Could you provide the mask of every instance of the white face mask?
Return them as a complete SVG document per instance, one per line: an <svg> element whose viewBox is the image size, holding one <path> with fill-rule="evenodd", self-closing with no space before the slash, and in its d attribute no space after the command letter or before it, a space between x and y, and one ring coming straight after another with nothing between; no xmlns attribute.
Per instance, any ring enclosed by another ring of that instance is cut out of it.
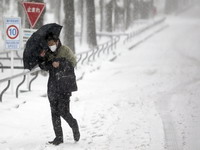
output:
<svg viewBox="0 0 200 150"><path fill-rule="evenodd" d="M57 46L55 45L51 46L49 46L50 50L53 52L55 52L57 48Z"/></svg>

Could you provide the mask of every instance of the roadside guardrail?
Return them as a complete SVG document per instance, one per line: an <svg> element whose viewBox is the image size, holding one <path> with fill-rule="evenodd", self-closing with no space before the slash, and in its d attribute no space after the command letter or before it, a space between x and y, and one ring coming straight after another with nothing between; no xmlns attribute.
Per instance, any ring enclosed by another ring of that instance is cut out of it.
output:
<svg viewBox="0 0 200 150"><path fill-rule="evenodd" d="M137 31L132 32L128 34L126 33L117 33L119 34L113 33L99 33L99 35L104 36L109 36L110 38L110 40L108 42L101 44L90 50L76 54L77 60L77 64L80 65L87 64L94 61L98 58L103 54L108 54L112 51L117 47L117 44L120 40L121 36L125 36L125 38L124 43L129 41L134 37L144 32L152 27L161 23L165 21L166 18L162 18L149 25L142 28ZM16 78L24 76L21 82L17 85L16 90L16 98L18 98L19 93L19 89L21 85L25 82L26 78L26 76L30 74L34 74L35 76L30 80L29 85L29 92L31 89L31 85L34 80L38 77L38 73L41 71L39 68L32 71L28 71L15 75L11 77L5 78L0 80L0 84L4 82L7 82L7 86L1 91L0 96L0 102L2 102L2 99L3 95L10 86L10 81ZM3 66L1 62L0 63L0 69L4 69L1 67ZM4 54L10 53L8 52L4 52ZM20 66L17 67L20 68Z"/></svg>
<svg viewBox="0 0 200 150"><path fill-rule="evenodd" d="M41 71L40 69L36 69L32 71L26 71L19 74L15 75L14 76L5 78L0 80L0 84L1 83L7 82L7 86L1 91L0 96L0 102L2 102L2 99L3 95L10 86L11 80L15 79L16 78L24 76L23 77L23 78L21 82L17 85L16 92L16 98L18 98L19 89L20 87L25 81L27 75L35 73L35 76L30 80L29 85L29 91L31 91L31 85L32 83L38 76L39 71Z"/></svg>
<svg viewBox="0 0 200 150"><path fill-rule="evenodd" d="M109 54L109 52L113 50L116 46L117 42L119 42L120 38L119 36L115 36L117 37L112 37L109 41L103 44L99 45L93 49L89 50L88 51L76 54L77 58L77 64L83 65L83 64L87 62L87 63L93 61L98 58L99 58L101 54L105 54L105 53ZM26 71L22 73L20 73L11 77L8 77L0 80L0 84L4 82L7 82L7 86L1 91L0 96L0 102L2 102L2 99L3 95L7 90L10 86L10 84L11 80L12 80L19 77L23 77L22 81L18 84L15 91L16 95L16 98L18 98L19 93L19 89L21 85L25 82L26 78L27 75L35 73L35 76L30 80L29 85L29 92L31 89L31 85L34 80L38 77L38 73L41 71L38 67L38 69L31 71ZM9 66L3 66L0 62L0 67L1 69L10 68ZM23 69L23 66L14 66L15 69Z"/></svg>

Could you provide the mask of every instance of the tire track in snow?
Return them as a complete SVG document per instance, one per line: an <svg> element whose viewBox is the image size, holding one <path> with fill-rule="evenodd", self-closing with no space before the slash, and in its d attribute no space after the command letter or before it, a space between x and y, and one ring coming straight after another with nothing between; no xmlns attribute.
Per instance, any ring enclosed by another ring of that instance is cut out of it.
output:
<svg viewBox="0 0 200 150"><path fill-rule="evenodd" d="M163 124L164 131L165 135L165 148L168 150L182 150L183 148L183 146L181 140L182 137L178 137L178 134L175 128L175 121L173 118L173 117L170 112L170 104L172 96L176 93L182 93L180 92L184 90L184 87L188 87L190 85L194 84L199 81L200 81L200 78L195 78L197 79L193 79L181 84L180 84L176 86L167 93L163 94L162 93L160 97L158 100L157 107L158 111L160 114Z"/></svg>
<svg viewBox="0 0 200 150"><path fill-rule="evenodd" d="M168 97L167 94L163 99L159 101L158 105L158 109L160 113L163 124L164 131L165 135L165 148L168 150L181 150L183 149L179 147L178 142L177 134L175 128L173 119L169 112L169 101L171 96L170 96L171 94L170 93Z"/></svg>

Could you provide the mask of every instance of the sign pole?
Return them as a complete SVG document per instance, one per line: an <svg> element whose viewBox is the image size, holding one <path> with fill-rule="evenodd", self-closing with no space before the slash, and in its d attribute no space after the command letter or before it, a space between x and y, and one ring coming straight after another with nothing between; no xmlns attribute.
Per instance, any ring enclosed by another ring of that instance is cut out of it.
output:
<svg viewBox="0 0 200 150"><path fill-rule="evenodd" d="M11 76L15 75L14 74L14 52L15 51L11 50ZM13 95L14 91L14 84L12 79L11 81L11 92Z"/></svg>
<svg viewBox="0 0 200 150"><path fill-rule="evenodd" d="M14 74L14 51L22 50L21 49L21 18L17 17L18 18L4 18L5 36L5 50L9 50L11 55L10 56L11 60L10 65L10 68L11 66L10 73L12 77ZM11 92L13 95L14 91L14 83L12 79L11 81Z"/></svg>

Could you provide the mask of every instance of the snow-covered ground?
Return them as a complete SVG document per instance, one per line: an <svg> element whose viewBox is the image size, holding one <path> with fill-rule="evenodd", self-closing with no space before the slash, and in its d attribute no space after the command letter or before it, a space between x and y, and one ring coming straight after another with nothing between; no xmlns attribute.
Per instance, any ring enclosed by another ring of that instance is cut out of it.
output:
<svg viewBox="0 0 200 150"><path fill-rule="evenodd" d="M64 133L64 143L58 146L47 145L46 142L54 138L49 105L47 97L45 98L47 78L42 76L33 83L32 92L22 93L17 100L9 91L3 97L4 102L0 104L0 150L62 150L66 149L75 150L160 150L168 149L183 150L198 150L200 146L199 141L200 133L200 103L199 99L200 87L200 50L199 52L200 44L199 40L200 36L200 11L198 7L195 7L190 10L177 16L172 17L168 17L167 22L169 27L146 41L134 49L129 50L135 41L119 45L117 51L118 57L113 61L106 60L97 62L88 68L85 68L86 73L83 80L78 81L79 91L74 93L71 99L71 112L78 121L80 126L81 138L78 143L74 143L71 130L66 123L62 121Z"/></svg>

